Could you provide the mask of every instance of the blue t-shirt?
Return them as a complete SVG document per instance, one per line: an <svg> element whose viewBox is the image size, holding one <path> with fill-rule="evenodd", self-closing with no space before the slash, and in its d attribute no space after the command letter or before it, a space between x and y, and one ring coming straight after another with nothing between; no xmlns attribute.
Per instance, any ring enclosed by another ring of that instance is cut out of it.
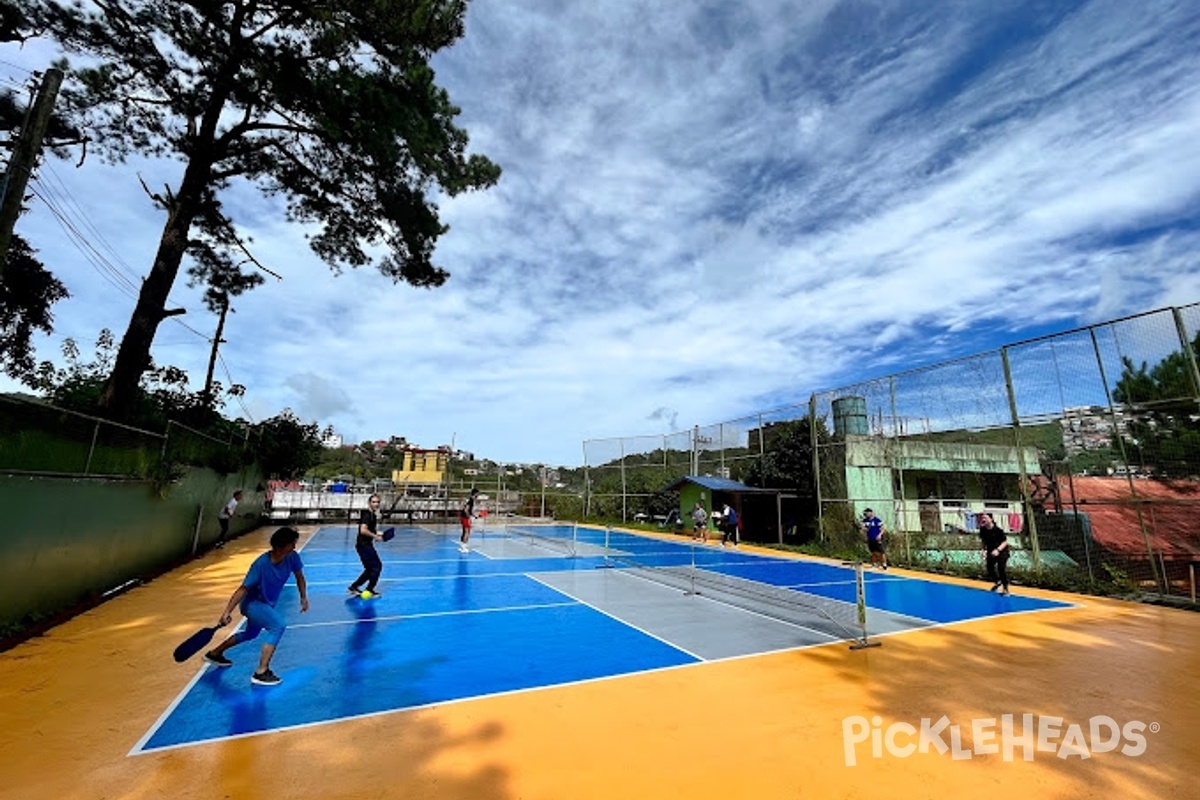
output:
<svg viewBox="0 0 1200 800"><path fill-rule="evenodd" d="M277 564L272 563L269 552L263 553L252 564L242 584L248 589L242 604L253 601L261 601L273 607L279 599L284 586L291 575L302 570L303 564L298 552L293 551Z"/></svg>
<svg viewBox="0 0 1200 800"><path fill-rule="evenodd" d="M883 526L883 522L881 518L877 517L873 517L869 519L864 519L862 523L864 528L866 529L868 541L877 541L880 537Z"/></svg>

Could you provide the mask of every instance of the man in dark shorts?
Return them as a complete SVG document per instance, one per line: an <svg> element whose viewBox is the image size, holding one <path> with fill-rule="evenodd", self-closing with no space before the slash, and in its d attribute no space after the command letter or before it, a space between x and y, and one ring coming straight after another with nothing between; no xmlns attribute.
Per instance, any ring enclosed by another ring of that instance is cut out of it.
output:
<svg viewBox="0 0 1200 800"><path fill-rule="evenodd" d="M883 540L886 528L882 520L876 516L872 509L868 508L863 511L863 519L860 527L866 533L868 549L870 553L871 566L880 565L881 569L888 570L888 565Z"/></svg>

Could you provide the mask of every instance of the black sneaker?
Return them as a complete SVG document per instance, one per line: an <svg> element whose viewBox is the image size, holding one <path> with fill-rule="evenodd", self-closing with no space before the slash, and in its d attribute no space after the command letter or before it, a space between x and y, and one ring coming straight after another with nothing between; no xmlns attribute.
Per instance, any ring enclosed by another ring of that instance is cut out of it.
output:
<svg viewBox="0 0 1200 800"><path fill-rule="evenodd" d="M991 592L995 592L1001 589L1002 585L1002 583L998 582L994 584L994 585L990 590Z"/></svg>
<svg viewBox="0 0 1200 800"><path fill-rule="evenodd" d="M233 662L223 655L222 655L221 655L210 652L204 654L204 660L208 663L218 667L228 667L232 666Z"/></svg>
<svg viewBox="0 0 1200 800"><path fill-rule="evenodd" d="M352 595L356 595L360 594L361 590L355 586L352 585L347 588L348 593Z"/></svg>
<svg viewBox="0 0 1200 800"><path fill-rule="evenodd" d="M371 598L377 598L382 596L382 592L376 589L370 590Z"/></svg>
<svg viewBox="0 0 1200 800"><path fill-rule="evenodd" d="M263 672L253 674L251 678L251 682L256 685L271 686L277 685L281 683L281 679L269 669Z"/></svg>

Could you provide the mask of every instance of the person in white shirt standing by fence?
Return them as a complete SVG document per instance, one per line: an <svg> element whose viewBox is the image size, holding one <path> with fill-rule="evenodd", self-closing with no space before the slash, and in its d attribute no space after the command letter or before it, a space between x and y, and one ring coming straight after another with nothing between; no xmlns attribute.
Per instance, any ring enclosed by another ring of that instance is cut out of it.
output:
<svg viewBox="0 0 1200 800"><path fill-rule="evenodd" d="M231 498L218 514L218 520L220 528L220 533L215 548L223 548L228 534L229 524L243 495L243 491L239 489L234 492Z"/></svg>

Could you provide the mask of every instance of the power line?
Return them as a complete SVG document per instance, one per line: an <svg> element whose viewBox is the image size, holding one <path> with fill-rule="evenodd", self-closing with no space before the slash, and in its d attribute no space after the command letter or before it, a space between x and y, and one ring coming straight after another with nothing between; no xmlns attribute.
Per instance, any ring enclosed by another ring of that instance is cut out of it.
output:
<svg viewBox="0 0 1200 800"><path fill-rule="evenodd" d="M124 271L136 280L138 275L123 258L119 252L109 243L77 201L66 184L50 164L46 163L42 168L52 178L57 182L62 197L73 209L84 225Z"/></svg>
<svg viewBox="0 0 1200 800"><path fill-rule="evenodd" d="M32 189L33 194L43 201L67 234L69 239L98 273L117 289L132 299L136 299L139 289L129 278L92 244L51 196L56 191L40 179L35 182L46 191L40 193L36 188ZM210 336L192 327L176 317L169 317L171 321L207 342L212 341Z"/></svg>
<svg viewBox="0 0 1200 800"><path fill-rule="evenodd" d="M235 382L222 354L218 353L218 358L226 375L230 382L231 387ZM235 397L244 414L245 418L253 424L255 421L251 415L243 401L241 395Z"/></svg>
<svg viewBox="0 0 1200 800"><path fill-rule="evenodd" d="M35 177L36 187L30 187L33 194L44 203L66 234L68 239L99 275L124 294L133 299L137 298L138 288L131 278L133 271L116 250L105 238L76 201L60 177L51 168L48 173L61 185L61 191L39 177ZM83 226L92 232L104 248L120 266L115 265L109 257L96 248L71 217L77 217ZM169 317L173 322L207 343L212 343L212 337L192 327L176 317ZM223 370L231 385L236 383L222 355L218 354ZM247 420L254 421L241 397L235 396ZM185 342L156 343L156 346L181 346ZM63 206L72 206L73 215L64 210Z"/></svg>
<svg viewBox="0 0 1200 800"><path fill-rule="evenodd" d="M45 186L40 180L34 180L38 185L31 188L32 194L43 202L59 224L69 240L84 257L97 273L122 293L131 298L137 298L137 287L92 246L51 196L51 191L39 191L39 186Z"/></svg>
<svg viewBox="0 0 1200 800"><path fill-rule="evenodd" d="M17 69L29 75L37 74L36 72L27 68L11 62L1 59L0 60L0 64Z"/></svg>

